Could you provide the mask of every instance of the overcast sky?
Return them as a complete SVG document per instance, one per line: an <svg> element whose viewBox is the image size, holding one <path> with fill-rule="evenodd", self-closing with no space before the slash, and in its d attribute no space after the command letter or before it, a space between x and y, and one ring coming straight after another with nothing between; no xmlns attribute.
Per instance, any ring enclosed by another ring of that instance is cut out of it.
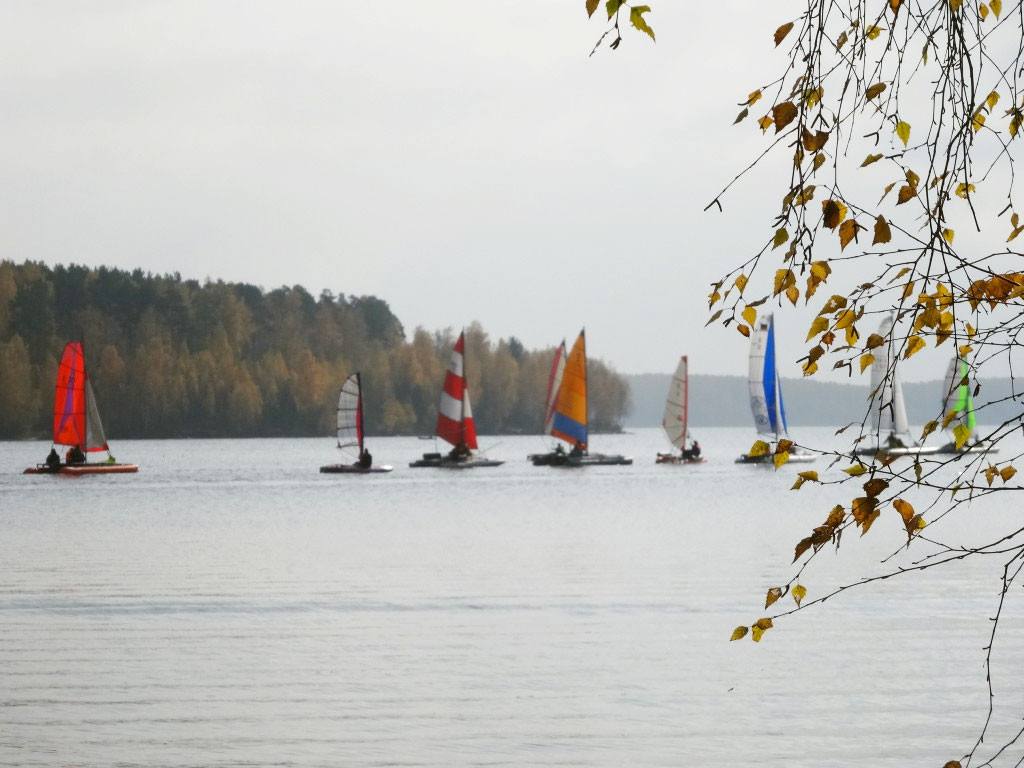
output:
<svg viewBox="0 0 1024 768"><path fill-rule="evenodd" d="M777 66L770 32L795 14L793 3L656 1L650 19L659 36L656 45L634 32L619 51L587 55L604 25L586 19L582 0L334 2L6 2L0 32L0 83L4 126L0 152L4 197L0 212L0 257L99 264L257 283L267 288L299 283L311 290L380 295L410 330L480 322L495 336L516 335L529 346L549 345L587 325L589 350L627 372L670 371L680 353L689 353L693 372L745 373L746 341L732 329L704 328L708 283L759 248L778 200L764 195L763 173L727 199L726 213L703 213L702 208L763 143L752 123L731 126L739 102ZM811 316L804 312L779 318L782 354L797 358Z"/></svg>

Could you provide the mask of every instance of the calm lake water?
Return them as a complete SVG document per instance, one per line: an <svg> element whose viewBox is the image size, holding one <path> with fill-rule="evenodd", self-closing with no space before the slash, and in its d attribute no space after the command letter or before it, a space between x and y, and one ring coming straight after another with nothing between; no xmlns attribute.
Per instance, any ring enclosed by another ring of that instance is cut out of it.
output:
<svg viewBox="0 0 1024 768"><path fill-rule="evenodd" d="M524 456L546 446L539 437L482 438L503 467L456 473L405 466L432 443L413 439L374 439L375 460L397 466L391 476L320 476L317 466L338 460L332 440L115 441L116 456L142 465L139 475L103 478L22 477L18 472L46 455L43 443L0 443L0 746L2 764L103 766L354 765L935 766L962 754L977 734L987 701L982 652L998 596L1000 561L974 561L848 593L778 624L760 643L727 641L733 627L761 617L766 588L788 580L794 544L854 490L807 486L797 494L788 490L797 467L776 472L731 463L753 441L750 430L705 429L698 433L710 462L699 466L656 466L652 456L665 447L659 430L593 438L593 450L632 454L636 465L571 471L530 467ZM865 538L847 537L840 552L817 560L802 578L810 600L845 580L877 573L902 536L897 514L888 509ZM1011 594L996 648L997 737L1017 728L1024 708L1024 617L1018 588ZM935 538L979 542L1020 518L1008 494L984 500L927 530ZM803 443L833 446L832 430L799 430ZM905 563L929 550L915 545Z"/></svg>

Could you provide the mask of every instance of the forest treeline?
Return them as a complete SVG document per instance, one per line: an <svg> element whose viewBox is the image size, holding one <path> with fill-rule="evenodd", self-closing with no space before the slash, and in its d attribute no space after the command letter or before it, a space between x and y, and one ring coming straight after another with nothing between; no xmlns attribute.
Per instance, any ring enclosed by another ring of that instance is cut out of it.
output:
<svg viewBox="0 0 1024 768"><path fill-rule="evenodd" d="M50 433L55 371L65 341L83 339L91 378L108 437L304 436L332 433L338 389L349 372L362 371L368 432L375 434L432 434L440 389L457 332L416 329L407 340L402 324L381 298L324 292L316 298L299 285L266 291L254 285L182 279L180 275L154 275L140 271L0 261L0 438L43 437ZM467 372L478 429L484 434L540 432L552 349L528 350L514 337L493 341L478 323L466 327ZM591 427L595 430L618 430L630 404L626 379L599 360L589 360Z"/></svg>

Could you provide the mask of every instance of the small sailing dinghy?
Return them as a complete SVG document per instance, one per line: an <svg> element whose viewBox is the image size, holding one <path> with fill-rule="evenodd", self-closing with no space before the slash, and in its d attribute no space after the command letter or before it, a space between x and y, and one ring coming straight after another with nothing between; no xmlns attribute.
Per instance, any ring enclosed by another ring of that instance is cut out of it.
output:
<svg viewBox="0 0 1024 768"><path fill-rule="evenodd" d="M55 390L53 430L53 448L48 462L25 469L24 474L55 474L71 476L134 473L138 471L138 465L117 463L110 453L90 380L87 373L83 344L80 340L66 343L58 368ZM109 455L103 463L88 463L87 454L104 451ZM65 461L61 463L55 446L69 447Z"/></svg>
<svg viewBox="0 0 1024 768"><path fill-rule="evenodd" d="M758 435L771 445L787 437L788 429L781 382L777 369L774 325L773 314L767 314L751 332L750 341L748 380L751 410ZM773 452L761 455L742 454L735 463L773 464ZM789 452L789 462L804 463L815 461L815 455L794 446Z"/></svg>
<svg viewBox="0 0 1024 768"><path fill-rule="evenodd" d="M856 455L876 456L907 456L936 453L938 447L921 445L911 436L902 385L898 370L892 364L892 332L895 322L895 313L889 313L882 321L877 332L887 342L873 351L875 358L871 368L869 399L871 406L871 433L854 451Z"/></svg>
<svg viewBox="0 0 1024 768"><path fill-rule="evenodd" d="M474 453L478 448L475 424L472 414L469 392L464 371L464 331L456 342L446 374L440 401L436 430L436 435L452 445L453 449L445 455L438 452L424 454L421 459L411 462L409 466L414 468L433 467L463 469L499 466L505 462L485 458Z"/></svg>
<svg viewBox="0 0 1024 768"><path fill-rule="evenodd" d="M689 449L686 444L690 437L688 433L688 359L685 355L680 358L678 366L672 378L667 396L662 425L669 442L681 453L657 453L656 464L683 464L704 463L697 440L692 440Z"/></svg>
<svg viewBox="0 0 1024 768"><path fill-rule="evenodd" d="M566 363L567 353L564 338L560 345L556 347L548 380L545 402L545 418L543 428L543 435L553 435L553 423L560 389ZM546 465L552 453L544 454L530 454L527 458L536 465Z"/></svg>
<svg viewBox="0 0 1024 768"><path fill-rule="evenodd" d="M943 385L942 410L944 419L948 414L955 413L955 418L946 426L951 432L960 425L968 430L968 436L961 448L957 449L955 436L951 441L939 448L938 453L945 454L978 453L997 453L998 449L989 442L977 439L970 367L966 360L955 354L950 362Z"/></svg>
<svg viewBox="0 0 1024 768"><path fill-rule="evenodd" d="M588 405L585 331L582 329L565 362L558 385L551 417L549 434L571 446L571 450L566 452L560 444L553 451L543 454L534 454L529 457L535 466L576 467L600 465L632 465L632 459L621 455L591 454L588 449Z"/></svg>
<svg viewBox="0 0 1024 768"><path fill-rule="evenodd" d="M339 474L366 474L391 472L394 467L387 465L373 466L372 458L364 443L364 431L365 423L361 379L361 374L357 371L348 377L340 390L337 408L337 447L342 450L358 449L356 460L351 463L326 465L320 467L320 473Z"/></svg>

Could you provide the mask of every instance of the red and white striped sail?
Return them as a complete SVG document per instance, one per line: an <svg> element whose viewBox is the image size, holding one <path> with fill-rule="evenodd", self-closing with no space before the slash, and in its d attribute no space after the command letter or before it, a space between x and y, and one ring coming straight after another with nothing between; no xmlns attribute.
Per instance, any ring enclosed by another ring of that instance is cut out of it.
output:
<svg viewBox="0 0 1024 768"><path fill-rule="evenodd" d="M454 347L450 363L446 375L440 402L436 430L436 435L454 446L464 443L469 449L477 449L477 439L474 421L472 415L470 399L464 371L464 333L461 333Z"/></svg>
<svg viewBox="0 0 1024 768"><path fill-rule="evenodd" d="M567 357L565 340L556 348L548 381L544 428L544 434L551 434L554 416Z"/></svg>

